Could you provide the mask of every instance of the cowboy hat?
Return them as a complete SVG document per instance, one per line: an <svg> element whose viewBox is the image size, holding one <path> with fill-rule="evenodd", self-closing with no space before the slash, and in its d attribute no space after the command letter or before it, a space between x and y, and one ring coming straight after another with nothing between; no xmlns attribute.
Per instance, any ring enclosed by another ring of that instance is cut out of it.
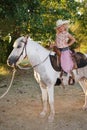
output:
<svg viewBox="0 0 87 130"><path fill-rule="evenodd" d="M59 19L61 20L57 20L56 23L56 28L57 28L63 25L63 24L67 24L71 21L67 20L65 20Z"/></svg>

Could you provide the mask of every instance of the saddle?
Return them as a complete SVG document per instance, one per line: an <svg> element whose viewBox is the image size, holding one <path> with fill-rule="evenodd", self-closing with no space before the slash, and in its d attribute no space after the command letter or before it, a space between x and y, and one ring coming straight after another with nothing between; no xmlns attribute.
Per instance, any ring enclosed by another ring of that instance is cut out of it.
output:
<svg viewBox="0 0 87 130"><path fill-rule="evenodd" d="M73 50L71 55L73 60L73 61L77 66L77 68L81 68L86 66L87 64L87 58L83 53L79 52L73 52Z"/></svg>
<svg viewBox="0 0 87 130"><path fill-rule="evenodd" d="M75 69L81 68L86 66L87 64L87 58L84 54L80 52L74 52L73 50L71 55L74 63L75 68L74 66L74 70ZM50 55L50 58L51 64L55 71L61 71L62 70L61 67L60 62L58 62L58 55L55 53L54 55Z"/></svg>
<svg viewBox="0 0 87 130"><path fill-rule="evenodd" d="M51 64L52 66L55 71L61 71L61 66L59 62L58 64L58 55L56 53L53 55L49 55L50 57Z"/></svg>

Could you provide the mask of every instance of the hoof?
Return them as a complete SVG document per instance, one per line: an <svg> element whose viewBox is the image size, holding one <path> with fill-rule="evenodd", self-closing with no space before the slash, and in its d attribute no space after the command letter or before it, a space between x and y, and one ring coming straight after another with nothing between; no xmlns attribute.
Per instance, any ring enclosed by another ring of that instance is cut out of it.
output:
<svg viewBox="0 0 87 130"><path fill-rule="evenodd" d="M46 116L46 112L42 111L40 114L40 117L43 118Z"/></svg>
<svg viewBox="0 0 87 130"><path fill-rule="evenodd" d="M50 123L54 121L54 115L50 115L48 118L48 122L50 122Z"/></svg>

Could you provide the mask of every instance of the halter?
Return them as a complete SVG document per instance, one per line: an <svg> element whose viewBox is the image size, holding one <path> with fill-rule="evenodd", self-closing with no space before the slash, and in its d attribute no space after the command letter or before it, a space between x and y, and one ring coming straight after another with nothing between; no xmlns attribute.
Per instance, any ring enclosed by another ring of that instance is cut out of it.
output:
<svg viewBox="0 0 87 130"><path fill-rule="evenodd" d="M26 46L28 37L25 42L22 40L23 41L20 41L24 43L24 46L22 51L16 61L17 62L23 53L25 48L25 54L26 54L24 58L24 60L27 56Z"/></svg>
<svg viewBox="0 0 87 130"><path fill-rule="evenodd" d="M25 54L26 54L24 58L24 60L27 56L27 52L26 48L27 42L28 37L25 38L27 38L26 41L22 41L24 40L20 41L24 43L24 45L23 49L16 61L17 62L23 53L25 48ZM34 68L45 62L49 56L51 52L50 50L50 52L44 60L37 64L31 67L27 68L28 69ZM23 68L19 65L17 65L20 69L26 69L24 68Z"/></svg>

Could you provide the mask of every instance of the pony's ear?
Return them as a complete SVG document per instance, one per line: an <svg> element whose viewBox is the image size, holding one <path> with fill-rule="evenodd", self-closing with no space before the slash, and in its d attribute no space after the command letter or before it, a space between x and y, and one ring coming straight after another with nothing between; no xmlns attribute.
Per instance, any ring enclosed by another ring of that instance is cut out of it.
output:
<svg viewBox="0 0 87 130"><path fill-rule="evenodd" d="M28 34L24 37L25 39L25 41L26 43L29 36Z"/></svg>
<svg viewBox="0 0 87 130"><path fill-rule="evenodd" d="M31 36L28 34L24 35L21 36L25 38L23 39L29 39L27 38Z"/></svg>
<svg viewBox="0 0 87 130"><path fill-rule="evenodd" d="M25 34L25 38L28 39L29 35L28 33L26 36Z"/></svg>
<svg viewBox="0 0 87 130"><path fill-rule="evenodd" d="M29 36L29 35L24 36L23 34L23 37L22 42L26 43Z"/></svg>

